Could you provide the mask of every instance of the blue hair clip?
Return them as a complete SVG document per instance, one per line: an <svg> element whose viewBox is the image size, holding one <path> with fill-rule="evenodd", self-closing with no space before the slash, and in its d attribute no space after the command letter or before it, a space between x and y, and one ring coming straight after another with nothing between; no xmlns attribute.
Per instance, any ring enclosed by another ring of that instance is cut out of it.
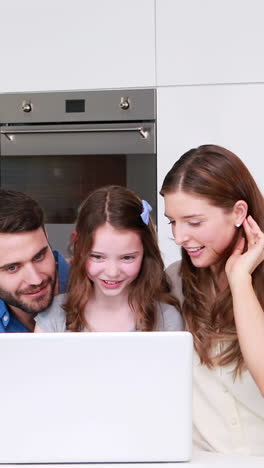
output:
<svg viewBox="0 0 264 468"><path fill-rule="evenodd" d="M140 216L145 224L148 225L149 223L149 214L152 210L152 208L148 202L142 199L143 211Z"/></svg>

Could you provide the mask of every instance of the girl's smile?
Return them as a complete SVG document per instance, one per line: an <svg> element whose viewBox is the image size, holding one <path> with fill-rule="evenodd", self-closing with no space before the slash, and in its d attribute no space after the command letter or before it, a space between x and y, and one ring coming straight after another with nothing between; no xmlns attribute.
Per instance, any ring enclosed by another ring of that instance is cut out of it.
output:
<svg viewBox="0 0 264 468"><path fill-rule="evenodd" d="M93 245L86 264L87 275L93 283L94 293L105 296L127 295L129 286L137 277L140 271L143 257L143 247L141 239L138 233L132 230L116 229L107 222L104 225L99 227L95 232Z"/></svg>

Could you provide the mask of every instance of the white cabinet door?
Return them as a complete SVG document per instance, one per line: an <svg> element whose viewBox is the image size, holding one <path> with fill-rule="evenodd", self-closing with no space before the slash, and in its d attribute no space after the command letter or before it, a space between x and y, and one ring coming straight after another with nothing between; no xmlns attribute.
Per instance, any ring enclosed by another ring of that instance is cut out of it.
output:
<svg viewBox="0 0 264 468"><path fill-rule="evenodd" d="M203 83L224 83L257 82L264 81L264 30L263 26L264 6L263 0L157 0L157 85L169 85Z"/></svg>
<svg viewBox="0 0 264 468"><path fill-rule="evenodd" d="M248 167L263 192L264 186L264 152L263 137L264 115L264 84L252 85L199 86L189 87L159 88L157 97L158 111L157 135L158 143L157 147L158 163L158 190L160 190L165 175L179 157L188 150L199 145L211 143L226 147L238 155ZM180 251L169 237L171 237L171 229L163 215L164 211L163 199L159 195L158 216L159 242L167 265L173 262L176 258L180 258Z"/></svg>
<svg viewBox="0 0 264 468"><path fill-rule="evenodd" d="M155 27L154 0L26 0L15 0L11 2L0 0L1 22L0 34L1 52L0 92L107 88L134 87L155 86Z"/></svg>

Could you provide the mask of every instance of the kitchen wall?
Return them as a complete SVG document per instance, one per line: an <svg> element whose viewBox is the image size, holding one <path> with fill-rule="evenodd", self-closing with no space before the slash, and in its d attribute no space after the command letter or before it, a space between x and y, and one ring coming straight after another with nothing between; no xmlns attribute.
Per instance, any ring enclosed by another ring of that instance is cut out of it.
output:
<svg viewBox="0 0 264 468"><path fill-rule="evenodd" d="M264 122L264 29L262 25L262 19L264 12L264 1L258 0L156 0L156 83L158 87L158 170L160 187L165 174L179 156L188 149L206 143L214 143L225 146L239 155L251 170L262 190L264 186L264 147L262 142ZM159 205L159 226L160 244L167 263L171 262L175 256L179 257L179 250L168 238L170 233L163 215L163 201L160 196Z"/></svg>
<svg viewBox="0 0 264 468"><path fill-rule="evenodd" d="M155 9L153 0L15 0L8 2L0 0L1 22L0 34L2 63L0 81L0 92L83 89L155 86Z"/></svg>
<svg viewBox="0 0 264 468"><path fill-rule="evenodd" d="M263 0L74 0L38 0L14 0L8 3L0 0L1 12L1 57L0 92L137 87L158 87L158 186L160 187L164 176L175 160L185 151L191 147L210 142L226 146L238 154L246 163L263 190L264 150L262 146L264 102L264 30L262 23L264 12ZM176 246L168 239L170 235L169 227L163 216L163 200L159 196L159 237L166 264L180 255Z"/></svg>

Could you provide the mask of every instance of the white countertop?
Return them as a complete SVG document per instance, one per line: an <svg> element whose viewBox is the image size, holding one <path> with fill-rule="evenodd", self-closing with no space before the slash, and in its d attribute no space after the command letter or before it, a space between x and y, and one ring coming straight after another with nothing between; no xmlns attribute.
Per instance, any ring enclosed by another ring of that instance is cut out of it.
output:
<svg viewBox="0 0 264 468"><path fill-rule="evenodd" d="M251 468L260 467L264 468L264 457L250 456L231 454L233 455L228 455L212 452L208 452L202 451L200 452L194 452L193 454L192 461L188 462L188 466L194 466L197 468L207 467L206 468L212 467L212 468L216 465L221 466L225 468L231 468L235 465L240 465L241 468ZM180 463L176 465L184 467L184 464L186 468L186 463Z"/></svg>
<svg viewBox="0 0 264 468"><path fill-rule="evenodd" d="M233 468L234 465L238 465L242 468L264 468L264 457L237 455L227 455L211 452L204 452L194 452L191 462L168 463L164 464L168 468L177 466L177 468L183 467L208 468L213 468L216 464L218 467L229 468ZM108 468L147 468L148 466L152 468L162 468L163 463L135 463L137 464L129 463L130 464L122 463L111 463ZM48 464L49 468L77 468L78 464ZM22 464L23 468L38 468L45 467L45 464ZM81 467L97 468L106 464L99 463L95 464L82 463ZM18 467L18 465L7 464L9 465L0 464L0 468L5 468Z"/></svg>

